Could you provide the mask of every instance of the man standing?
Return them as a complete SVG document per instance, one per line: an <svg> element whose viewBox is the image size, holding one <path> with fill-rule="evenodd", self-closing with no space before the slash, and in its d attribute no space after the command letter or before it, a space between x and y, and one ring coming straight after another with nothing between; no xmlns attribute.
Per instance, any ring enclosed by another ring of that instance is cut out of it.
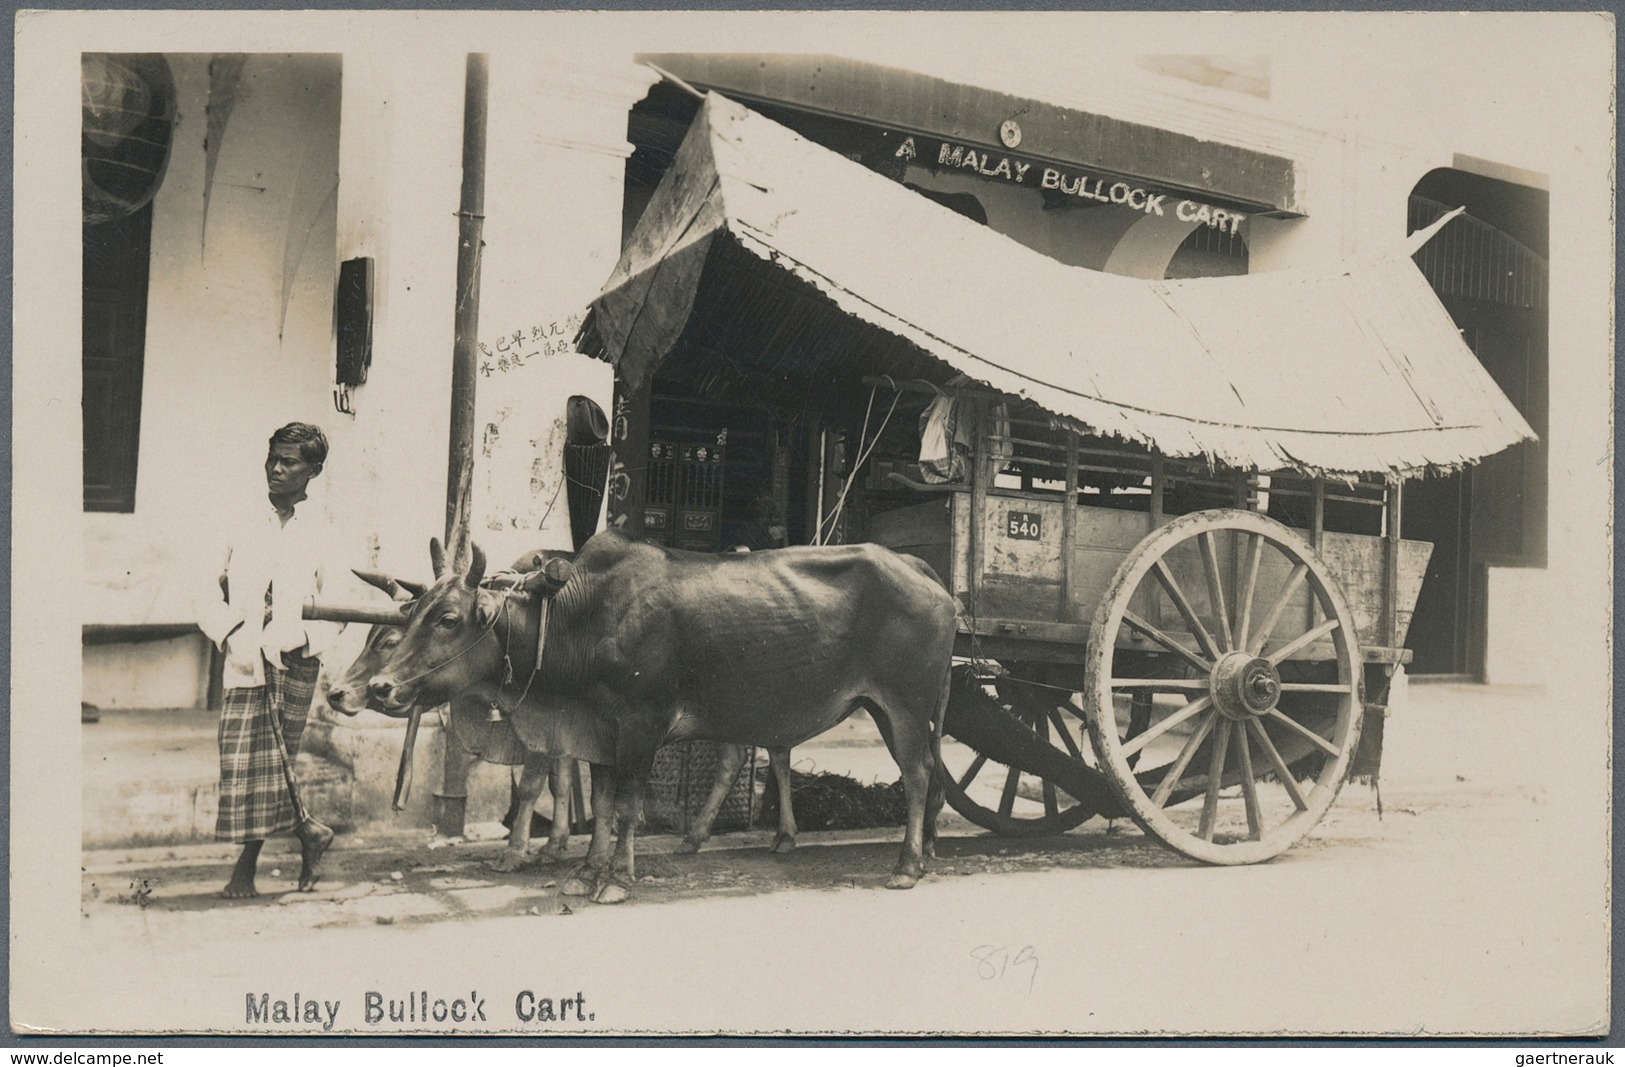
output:
<svg viewBox="0 0 1625 1067"><path fill-rule="evenodd" d="M302 620L303 601L320 591L329 532L318 517L295 508L306 500L309 483L322 471L329 448L323 430L313 425L291 422L271 435L264 469L269 500L228 526L223 570L210 576L197 605L199 628L225 652L224 703L219 729L221 776L216 838L241 843L243 849L222 895L231 899L257 896L255 877L260 848L270 834L292 829L301 840L302 862L298 889L309 892L315 887L317 865L333 838L332 830L308 816L296 798L291 761L296 757L314 694L322 654L339 627Z"/></svg>

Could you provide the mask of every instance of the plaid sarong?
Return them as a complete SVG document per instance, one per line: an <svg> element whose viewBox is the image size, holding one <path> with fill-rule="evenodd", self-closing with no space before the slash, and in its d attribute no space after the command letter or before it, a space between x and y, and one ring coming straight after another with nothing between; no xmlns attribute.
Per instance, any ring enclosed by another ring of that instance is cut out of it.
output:
<svg viewBox="0 0 1625 1067"><path fill-rule="evenodd" d="M284 654L284 667L264 661L265 686L227 689L219 725L220 780L216 838L233 842L262 840L279 831L292 830L297 820L282 768L282 759L269 716L279 714L290 759L296 758L314 695L321 660Z"/></svg>

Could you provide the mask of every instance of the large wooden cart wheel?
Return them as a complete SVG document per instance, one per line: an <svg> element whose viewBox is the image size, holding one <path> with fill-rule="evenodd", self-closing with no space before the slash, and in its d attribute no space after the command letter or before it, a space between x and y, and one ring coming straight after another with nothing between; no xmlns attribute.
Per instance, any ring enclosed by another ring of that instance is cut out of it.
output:
<svg viewBox="0 0 1625 1067"><path fill-rule="evenodd" d="M1100 767L1138 825L1187 857L1218 864L1246 864L1273 858L1301 839L1328 810L1340 788L1360 736L1362 661L1354 620L1330 572L1306 542L1285 526L1254 512L1219 510L1188 514L1153 532L1130 552L1109 584L1091 626L1085 675L1089 727Z"/></svg>
<svg viewBox="0 0 1625 1067"><path fill-rule="evenodd" d="M1069 703L1072 694L1058 691L1046 695L1045 687L1012 682L1001 695L997 684L977 678L967 668L955 668L947 731L952 736L943 746L943 782L946 799L955 811L977 826L1007 836L1047 836L1065 833L1100 811L1098 803L1081 800L1058 787L1053 773L1060 762L1072 776L1084 770L1085 753L1083 716ZM1096 787L1092 799L1098 802L1102 791Z"/></svg>

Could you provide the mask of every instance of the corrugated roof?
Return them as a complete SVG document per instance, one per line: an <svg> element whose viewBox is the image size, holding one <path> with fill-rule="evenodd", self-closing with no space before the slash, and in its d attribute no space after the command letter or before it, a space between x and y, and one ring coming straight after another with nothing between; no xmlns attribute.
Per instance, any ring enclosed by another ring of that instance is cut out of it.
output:
<svg viewBox="0 0 1625 1067"><path fill-rule="evenodd" d="M1141 442L1168 454L1247 468L1344 473L1454 468L1534 435L1465 344L1419 271L1405 258L1354 262L1331 274L1286 271L1185 281L1132 279L1064 265L938 205L732 102L711 93L594 307L589 328L597 346L635 382L650 374L685 327L713 237L725 235L773 269L807 282L847 314L889 332L993 390L1026 398L1082 430Z"/></svg>

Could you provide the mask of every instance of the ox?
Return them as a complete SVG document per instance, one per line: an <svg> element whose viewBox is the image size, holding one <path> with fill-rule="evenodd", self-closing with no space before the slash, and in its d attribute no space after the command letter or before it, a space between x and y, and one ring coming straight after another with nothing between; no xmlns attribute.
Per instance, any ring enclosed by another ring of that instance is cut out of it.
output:
<svg viewBox="0 0 1625 1067"><path fill-rule="evenodd" d="M539 855L544 863L559 859L567 852L570 829L568 814L569 794L574 774L574 760L526 750L507 717L493 722L486 703L462 697L451 702L446 742L457 744L473 759L522 768L504 824L510 831L507 848L490 865L503 872L518 871L529 857L528 842L538 831L532 811L543 790L551 783L553 804L547 844ZM402 626L373 625L358 656L327 694L331 708L350 717L368 708L399 719L408 716L411 707L390 708L367 698L369 682L403 638ZM744 746L721 745L712 789L677 851L692 853L703 847L749 752ZM768 756L780 795L779 826L770 850L785 853L795 848L797 830L792 810L789 748L771 748ZM370 571L356 570L357 577L389 594L406 612L426 588L419 584ZM524 555L512 566L515 573L533 572L550 558L567 554L542 551Z"/></svg>
<svg viewBox="0 0 1625 1067"><path fill-rule="evenodd" d="M451 702L445 743L458 745L471 757L506 766L523 765L505 823L511 829L505 851L490 864L499 871L517 871L528 857L528 842L533 830L531 812L547 784L552 783L553 809L548 843L540 855L544 862L561 857L567 849L569 834L568 804L574 763L566 759L554 760L526 749L506 720L493 722L480 702L461 699ZM411 708L388 708L366 698L368 681L378 672L402 637L401 626L375 624L369 632L360 655L327 693L330 707L350 717L369 707L392 717L406 717ZM358 577L387 591L406 609L424 588L407 582L357 570Z"/></svg>
<svg viewBox="0 0 1625 1067"><path fill-rule="evenodd" d="M438 581L416 602L402 638L369 686L369 698L390 709L469 696L501 705L528 749L591 762L595 824L587 860L561 891L609 904L626 899L635 876L635 835L642 790L661 744L700 739L786 749L830 729L860 707L870 711L901 772L909 812L901 852L887 887L910 888L920 879L942 801L935 756L946 706L956 606L925 564L868 544L713 556L666 549L611 529L592 538L572 562L557 558L504 589L482 588L486 560L476 547L467 574L445 570L438 544L431 545Z"/></svg>

